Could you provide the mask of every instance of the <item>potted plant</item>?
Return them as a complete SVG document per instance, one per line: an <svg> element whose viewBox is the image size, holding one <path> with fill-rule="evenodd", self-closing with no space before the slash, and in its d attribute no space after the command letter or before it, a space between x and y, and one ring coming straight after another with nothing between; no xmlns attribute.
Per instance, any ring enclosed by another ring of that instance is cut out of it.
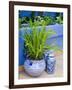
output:
<svg viewBox="0 0 72 90"><path fill-rule="evenodd" d="M44 54L45 50L49 50L51 47L52 49L52 47L46 44L46 42L48 38L49 37L54 34L56 33L52 30L46 30L46 22L44 21L43 20L42 25L43 26L39 27L38 22L32 22L31 18L30 20L30 29L31 29L28 33L28 31L26 28L24 38L26 51L27 57L27 58L24 63L24 68L27 73L32 76L37 76L41 75L43 71L44 71L46 66Z"/></svg>

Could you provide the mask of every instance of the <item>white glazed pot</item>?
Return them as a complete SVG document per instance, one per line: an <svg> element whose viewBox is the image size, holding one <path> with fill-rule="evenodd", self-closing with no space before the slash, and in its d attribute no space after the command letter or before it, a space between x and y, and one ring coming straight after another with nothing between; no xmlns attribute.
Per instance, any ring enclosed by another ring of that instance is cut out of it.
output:
<svg viewBox="0 0 72 90"><path fill-rule="evenodd" d="M34 77L40 76L45 69L46 64L44 59L40 60L31 60L27 59L24 63L24 68L26 72L27 73L31 76L36 76Z"/></svg>

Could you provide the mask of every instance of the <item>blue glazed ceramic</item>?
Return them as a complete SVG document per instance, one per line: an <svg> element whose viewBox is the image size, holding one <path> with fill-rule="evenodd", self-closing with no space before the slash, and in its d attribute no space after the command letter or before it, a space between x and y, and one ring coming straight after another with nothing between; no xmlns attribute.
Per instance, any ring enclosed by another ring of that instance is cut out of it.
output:
<svg viewBox="0 0 72 90"><path fill-rule="evenodd" d="M55 70L55 66L56 62L54 55L54 52L52 50L45 53L46 66L46 70L48 74L53 74Z"/></svg>
<svg viewBox="0 0 72 90"><path fill-rule="evenodd" d="M31 60L27 59L24 64L24 68L27 73L31 76L32 76L36 77L41 75L45 69L46 64L44 59L40 60Z"/></svg>

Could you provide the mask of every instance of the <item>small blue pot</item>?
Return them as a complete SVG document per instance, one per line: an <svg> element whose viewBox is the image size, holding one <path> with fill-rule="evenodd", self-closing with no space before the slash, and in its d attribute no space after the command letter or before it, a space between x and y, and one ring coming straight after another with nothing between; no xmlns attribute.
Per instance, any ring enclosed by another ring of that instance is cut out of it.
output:
<svg viewBox="0 0 72 90"><path fill-rule="evenodd" d="M46 65L45 60L44 59L40 60L31 60L27 59L24 63L24 68L27 73L31 76L32 76L36 77L41 75L45 69Z"/></svg>
<svg viewBox="0 0 72 90"><path fill-rule="evenodd" d="M53 74L55 71L55 65L56 61L53 57L51 60L51 58L47 60L47 71L49 74Z"/></svg>
<svg viewBox="0 0 72 90"><path fill-rule="evenodd" d="M55 71L56 61L54 56L54 52L52 50L48 52L47 51L45 55L46 65L46 70L48 74L53 74Z"/></svg>

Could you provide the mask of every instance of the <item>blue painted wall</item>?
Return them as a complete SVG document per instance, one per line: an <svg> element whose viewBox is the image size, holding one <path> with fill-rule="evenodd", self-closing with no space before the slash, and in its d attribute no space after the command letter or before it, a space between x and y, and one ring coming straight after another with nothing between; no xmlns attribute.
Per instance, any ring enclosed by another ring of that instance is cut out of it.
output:
<svg viewBox="0 0 72 90"><path fill-rule="evenodd" d="M20 10L19 13L19 18L26 17L31 17L31 15L32 11L26 11L22 10L24 11ZM56 18L57 14L60 14L56 12L43 12L42 16L49 16L55 18ZM38 16L40 11L33 11L35 12L34 15L37 16ZM63 15L63 13L61 12L62 17Z"/></svg>
<svg viewBox="0 0 72 90"><path fill-rule="evenodd" d="M46 30L52 29L53 30L56 32L56 35L51 36L47 41L48 44L53 44L58 45L62 50L63 46L63 25L61 24L56 24L54 25L50 25L46 27ZM24 50L25 52L24 47L24 38L23 40L24 32L24 28L21 28L19 31L19 65L23 65L26 58L25 55L25 53ZM30 30L30 28L27 29Z"/></svg>

